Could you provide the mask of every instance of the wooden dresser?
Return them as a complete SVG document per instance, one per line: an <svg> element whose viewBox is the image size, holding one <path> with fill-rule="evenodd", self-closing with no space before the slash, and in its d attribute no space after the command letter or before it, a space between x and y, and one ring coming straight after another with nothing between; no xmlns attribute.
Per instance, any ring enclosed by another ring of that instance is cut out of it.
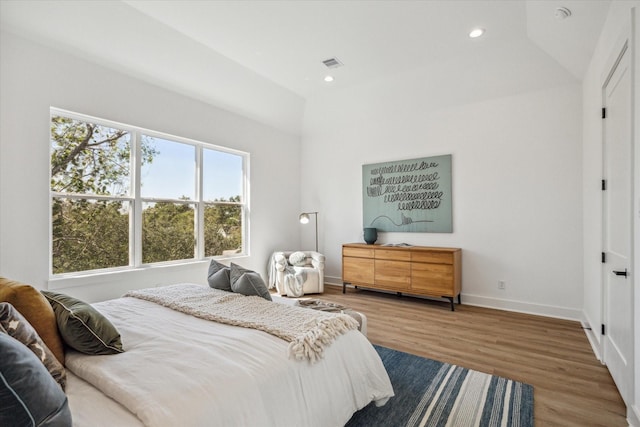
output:
<svg viewBox="0 0 640 427"><path fill-rule="evenodd" d="M461 248L453 248L413 246L398 247L354 243L342 245L342 268L343 294L346 289L346 284L396 292L400 295L403 293L445 298L450 301L452 312L454 308L453 300L456 296L460 305L461 279Z"/></svg>

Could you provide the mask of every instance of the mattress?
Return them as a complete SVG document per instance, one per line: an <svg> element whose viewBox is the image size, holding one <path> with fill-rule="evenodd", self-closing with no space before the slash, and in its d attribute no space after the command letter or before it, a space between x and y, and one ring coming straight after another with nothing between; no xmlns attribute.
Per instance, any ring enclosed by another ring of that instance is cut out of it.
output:
<svg viewBox="0 0 640 427"><path fill-rule="evenodd" d="M68 396L75 426L117 425L122 426L271 426L339 426L347 422L353 413L373 401L378 405L384 404L393 394L389 378L375 349L360 332L353 330L341 335L325 350L323 358L315 363L289 359L286 341L261 331L217 323L184 314L148 301L131 298L122 298L94 304L120 331L125 352L117 355L91 356L71 351L67 353L66 363L69 374Z"/></svg>

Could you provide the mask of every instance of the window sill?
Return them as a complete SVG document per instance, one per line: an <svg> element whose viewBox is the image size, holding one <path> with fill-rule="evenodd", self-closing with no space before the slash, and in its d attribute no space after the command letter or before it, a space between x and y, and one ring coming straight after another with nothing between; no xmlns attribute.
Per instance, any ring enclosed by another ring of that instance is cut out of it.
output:
<svg viewBox="0 0 640 427"><path fill-rule="evenodd" d="M162 273L163 270L173 273L191 270L195 268L204 268L210 264L210 258L200 260L193 260L177 263L170 263L149 265L133 268L105 271L98 271L83 273L64 275L52 277L48 280L47 285L49 290L56 290L84 286L105 285L122 280L135 280L137 276L142 276L149 273ZM230 257L223 257L223 259L235 259L247 256L243 254L238 254L238 256Z"/></svg>

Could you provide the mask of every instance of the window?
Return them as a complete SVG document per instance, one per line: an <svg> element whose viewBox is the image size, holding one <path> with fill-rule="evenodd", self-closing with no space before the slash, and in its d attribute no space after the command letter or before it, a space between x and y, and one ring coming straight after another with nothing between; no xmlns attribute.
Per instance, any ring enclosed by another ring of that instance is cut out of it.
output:
<svg viewBox="0 0 640 427"><path fill-rule="evenodd" d="M51 113L51 273L57 275L103 269L126 269L147 264L199 259L206 257L245 253L247 204L246 199L246 174L248 154L129 126L53 109Z"/></svg>

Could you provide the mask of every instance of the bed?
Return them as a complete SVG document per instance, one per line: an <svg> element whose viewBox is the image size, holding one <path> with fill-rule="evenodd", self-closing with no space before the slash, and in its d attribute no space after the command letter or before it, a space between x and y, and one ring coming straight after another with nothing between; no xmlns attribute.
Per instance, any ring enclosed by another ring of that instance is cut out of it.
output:
<svg viewBox="0 0 640 427"><path fill-rule="evenodd" d="M149 300L129 296L92 305L115 326L120 334L124 352L112 355L89 355L71 350L66 351L67 386L66 390L74 426L253 426L340 426L345 424L355 412L372 402L382 406L394 394L388 376L377 353L366 337L357 330L351 329L336 335L315 360L292 356L290 342L262 330L217 322L183 312ZM281 309L315 311L269 302ZM177 285L192 289L196 285Z"/></svg>

